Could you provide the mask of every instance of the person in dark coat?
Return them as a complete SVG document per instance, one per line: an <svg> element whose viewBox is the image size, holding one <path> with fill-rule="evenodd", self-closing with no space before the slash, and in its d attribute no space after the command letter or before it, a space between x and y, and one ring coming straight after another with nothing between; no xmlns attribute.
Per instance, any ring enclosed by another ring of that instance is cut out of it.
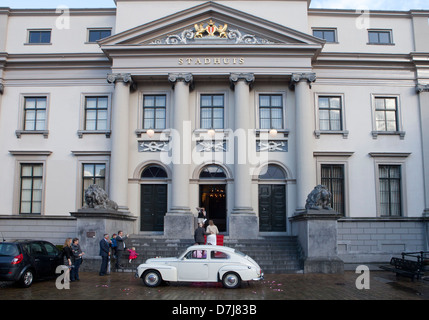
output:
<svg viewBox="0 0 429 320"><path fill-rule="evenodd" d="M117 257L115 266L117 270L118 269L123 267L120 264L122 256L126 246L124 241L128 238L128 234L125 236L123 235L123 231L118 231L118 236L117 234L116 241L117 245L116 252Z"/></svg>
<svg viewBox="0 0 429 320"><path fill-rule="evenodd" d="M197 244L201 245L205 243L205 239L204 236L206 233L202 223L201 221L198 225L197 229L195 231L194 235L194 239Z"/></svg>
<svg viewBox="0 0 429 320"><path fill-rule="evenodd" d="M104 238L100 241L100 255L102 259L99 275L102 276L106 275L107 272L108 262L110 254L110 243L109 236L108 234L104 234Z"/></svg>

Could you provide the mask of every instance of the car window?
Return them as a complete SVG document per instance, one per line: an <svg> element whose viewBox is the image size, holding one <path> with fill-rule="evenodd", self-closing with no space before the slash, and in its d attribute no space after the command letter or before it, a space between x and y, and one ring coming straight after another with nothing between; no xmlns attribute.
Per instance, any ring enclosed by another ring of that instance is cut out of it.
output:
<svg viewBox="0 0 429 320"><path fill-rule="evenodd" d="M16 244L4 243L0 243L0 256L15 256L19 254L19 252L18 248Z"/></svg>
<svg viewBox="0 0 429 320"><path fill-rule="evenodd" d="M27 250L31 256L42 255L44 255L45 254L42 247L40 243L31 243L27 245Z"/></svg>
<svg viewBox="0 0 429 320"><path fill-rule="evenodd" d="M187 259L206 259L207 257L207 251L205 250L192 250L187 253L184 258Z"/></svg>
<svg viewBox="0 0 429 320"><path fill-rule="evenodd" d="M43 243L44 246L46 251L49 256L56 256L59 254L59 250L56 247L49 243Z"/></svg>
<svg viewBox="0 0 429 320"><path fill-rule="evenodd" d="M224 252L220 251L211 251L211 259L228 259L230 258L229 255Z"/></svg>

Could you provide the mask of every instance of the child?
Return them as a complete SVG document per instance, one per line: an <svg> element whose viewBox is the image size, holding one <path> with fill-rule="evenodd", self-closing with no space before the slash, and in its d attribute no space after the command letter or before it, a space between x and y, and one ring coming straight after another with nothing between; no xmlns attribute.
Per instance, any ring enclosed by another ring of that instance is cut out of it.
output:
<svg viewBox="0 0 429 320"><path fill-rule="evenodd" d="M130 248L132 249L126 249L128 250L130 254L129 255L129 262L130 264L132 260L136 259L138 255L135 250L135 247Z"/></svg>

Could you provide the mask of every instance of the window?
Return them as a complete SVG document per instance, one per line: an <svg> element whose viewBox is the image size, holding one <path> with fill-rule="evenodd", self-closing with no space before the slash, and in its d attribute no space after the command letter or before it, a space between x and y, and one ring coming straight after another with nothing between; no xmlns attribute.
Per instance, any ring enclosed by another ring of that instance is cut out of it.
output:
<svg viewBox="0 0 429 320"><path fill-rule="evenodd" d="M51 40L51 30L30 30L28 34L28 43L33 44L50 44Z"/></svg>
<svg viewBox="0 0 429 320"><path fill-rule="evenodd" d="M319 121L320 131L342 131L342 112L341 97L337 96L319 96L318 102L319 106Z"/></svg>
<svg viewBox="0 0 429 320"><path fill-rule="evenodd" d="M397 118L397 98L393 97L394 98L388 97L375 97L375 113L376 131L397 131L398 127Z"/></svg>
<svg viewBox="0 0 429 320"><path fill-rule="evenodd" d="M344 182L344 165L336 164L321 164L321 184L326 186L331 193L331 202L330 204L333 209L339 213L344 215L345 210Z"/></svg>
<svg viewBox="0 0 429 320"><path fill-rule="evenodd" d="M283 180L287 178L283 169L277 165L270 164L262 168L262 169L259 175L259 179L264 180Z"/></svg>
<svg viewBox="0 0 429 320"><path fill-rule="evenodd" d="M24 131L42 131L46 130L46 125L47 103L47 97L24 97Z"/></svg>
<svg viewBox="0 0 429 320"><path fill-rule="evenodd" d="M103 39L110 36L111 34L111 30L109 29L92 29L94 30L89 30L88 37L88 42L91 43L95 43L99 40Z"/></svg>
<svg viewBox="0 0 429 320"><path fill-rule="evenodd" d="M42 206L43 175L43 164L21 164L20 173L20 179L21 183L20 192L20 201L19 214L41 214Z"/></svg>
<svg viewBox="0 0 429 320"><path fill-rule="evenodd" d="M153 178L168 178L167 173L161 166L156 165L152 165L147 167L142 171L141 177L142 179Z"/></svg>
<svg viewBox="0 0 429 320"><path fill-rule="evenodd" d="M224 129L224 94L214 95L209 95L205 94L201 96L200 104L201 112L201 129Z"/></svg>
<svg viewBox="0 0 429 320"><path fill-rule="evenodd" d="M82 179L83 183L82 190L82 204L84 203L85 195L84 197L85 192L89 186L95 184L106 190L106 164L102 163L84 163L82 166Z"/></svg>
<svg viewBox="0 0 429 320"><path fill-rule="evenodd" d="M207 257L207 251L205 250L194 250L187 253L184 258L185 260L192 259L206 259Z"/></svg>
<svg viewBox="0 0 429 320"><path fill-rule="evenodd" d="M226 179L227 177L225 172L222 167L221 167L217 165L209 165L205 167L204 167L199 176L200 179Z"/></svg>
<svg viewBox="0 0 429 320"><path fill-rule="evenodd" d="M314 29L313 32L313 36L318 38L326 40L327 42L331 42L332 43L337 42L336 37L336 30L334 29Z"/></svg>
<svg viewBox="0 0 429 320"><path fill-rule="evenodd" d="M368 32L369 40L369 44L393 44L392 39L392 34L391 30L369 30Z"/></svg>
<svg viewBox="0 0 429 320"><path fill-rule="evenodd" d="M144 95L143 102L143 129L166 129L166 95Z"/></svg>
<svg viewBox="0 0 429 320"><path fill-rule="evenodd" d="M211 255L210 253L211 259L228 259L230 258L229 255L223 252L219 251L211 251Z"/></svg>
<svg viewBox="0 0 429 320"><path fill-rule="evenodd" d="M380 212L381 216L401 216L402 212L401 193L401 165L379 165L379 190L380 208Z"/></svg>
<svg viewBox="0 0 429 320"><path fill-rule="evenodd" d="M273 95L267 94L259 94L259 111L260 129L283 129L283 96L280 94Z"/></svg>
<svg viewBox="0 0 429 320"><path fill-rule="evenodd" d="M92 96L90 97L85 97L85 122L84 129L90 131L106 131L108 126L108 96Z"/></svg>

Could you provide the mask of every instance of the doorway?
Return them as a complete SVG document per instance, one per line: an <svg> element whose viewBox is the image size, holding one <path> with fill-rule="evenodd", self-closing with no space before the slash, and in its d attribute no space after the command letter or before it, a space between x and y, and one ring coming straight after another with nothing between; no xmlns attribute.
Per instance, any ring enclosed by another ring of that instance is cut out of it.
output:
<svg viewBox="0 0 429 320"><path fill-rule="evenodd" d="M142 184L141 187L141 231L164 231L164 217L167 210L167 184Z"/></svg>
<svg viewBox="0 0 429 320"><path fill-rule="evenodd" d="M212 220L217 227L220 232L226 232L226 184L204 184L199 186L199 203L200 207L204 207L208 215L208 219Z"/></svg>
<svg viewBox="0 0 429 320"><path fill-rule="evenodd" d="M286 231L286 198L285 185L271 184L259 184L259 223L261 232L282 232Z"/></svg>

